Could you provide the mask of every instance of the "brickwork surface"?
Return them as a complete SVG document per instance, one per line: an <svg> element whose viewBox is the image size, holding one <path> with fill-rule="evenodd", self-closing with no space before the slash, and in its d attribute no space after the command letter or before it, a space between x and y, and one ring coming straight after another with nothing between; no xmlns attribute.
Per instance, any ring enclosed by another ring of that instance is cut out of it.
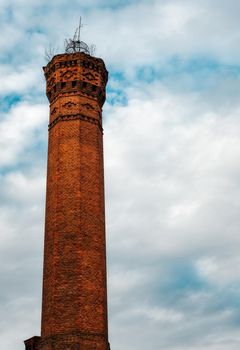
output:
<svg viewBox="0 0 240 350"><path fill-rule="evenodd" d="M56 55L44 69L47 85L47 93L50 103L49 137L45 234L42 321L41 339L39 349L46 350L108 350L106 270L104 203L103 159L102 113L102 106L105 100L105 88L107 81L107 73L103 61L82 53Z"/></svg>

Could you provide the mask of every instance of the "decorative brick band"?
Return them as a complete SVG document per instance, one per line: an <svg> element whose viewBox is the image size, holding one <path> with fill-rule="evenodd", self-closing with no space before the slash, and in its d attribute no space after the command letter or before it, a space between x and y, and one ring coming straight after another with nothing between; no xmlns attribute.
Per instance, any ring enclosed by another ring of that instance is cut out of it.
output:
<svg viewBox="0 0 240 350"><path fill-rule="evenodd" d="M48 129L49 130L53 127L59 122L63 121L76 120L80 120L94 124L98 126L101 132L102 133L103 133L103 129L101 123L97 119L87 116L86 116L82 114L72 114L70 115L61 115L56 118L53 122L49 124Z"/></svg>
<svg viewBox="0 0 240 350"><path fill-rule="evenodd" d="M51 103L56 100L59 94L73 94L77 93L80 94L85 95L92 98L97 99L101 106L104 104L105 100L105 91L103 88L91 83L84 81L78 80L74 80L72 81L67 81L61 82L55 83L57 84L51 83L48 87L47 92L47 96L49 100Z"/></svg>
<svg viewBox="0 0 240 350"><path fill-rule="evenodd" d="M80 55L79 53L72 56L77 58L73 59L59 60L50 61L46 67L44 67L44 71L46 79L48 79L50 75L60 68L70 68L78 66L97 72L102 74L103 80L106 83L108 79L108 73L105 67L105 65L102 59L96 58L86 55L82 53ZM60 55L56 55L55 58L56 58ZM70 56L66 55L66 58Z"/></svg>

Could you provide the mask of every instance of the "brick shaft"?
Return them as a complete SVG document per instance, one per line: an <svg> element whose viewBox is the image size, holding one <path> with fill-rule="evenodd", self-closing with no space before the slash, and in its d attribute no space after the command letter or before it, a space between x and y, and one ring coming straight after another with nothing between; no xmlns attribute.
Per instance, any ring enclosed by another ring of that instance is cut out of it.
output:
<svg viewBox="0 0 240 350"><path fill-rule="evenodd" d="M106 256L105 233L103 157L102 112L102 106L105 100L105 89L108 75L103 60L81 53L56 55L44 69L47 85L47 95L50 102L50 112L48 158L44 262L41 338L37 347L42 350L108 350L107 300L106 277Z"/></svg>

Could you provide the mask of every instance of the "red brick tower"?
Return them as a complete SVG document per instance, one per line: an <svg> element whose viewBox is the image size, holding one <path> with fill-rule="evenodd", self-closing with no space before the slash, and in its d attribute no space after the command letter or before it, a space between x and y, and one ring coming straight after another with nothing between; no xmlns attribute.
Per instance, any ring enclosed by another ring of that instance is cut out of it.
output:
<svg viewBox="0 0 240 350"><path fill-rule="evenodd" d="M66 53L57 55L43 68L47 84L46 90L50 105L46 211L42 314L42 322L41 337L34 337L25 341L26 350L109 350L107 315L106 260L104 202L103 152L102 108L105 100L105 89L108 77L108 73L103 60L90 55L87 46L79 40L72 40L67 47Z"/></svg>

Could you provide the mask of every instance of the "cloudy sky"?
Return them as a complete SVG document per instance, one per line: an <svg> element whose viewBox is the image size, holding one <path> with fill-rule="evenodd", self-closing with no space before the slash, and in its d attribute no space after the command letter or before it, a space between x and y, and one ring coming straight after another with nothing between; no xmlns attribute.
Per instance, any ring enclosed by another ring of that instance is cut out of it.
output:
<svg viewBox="0 0 240 350"><path fill-rule="evenodd" d="M40 325L41 291L48 114L48 102L45 96L45 83L42 70L45 49L52 45L62 53L64 39L72 36L81 14L85 25L81 34L86 42L97 46L96 55L104 59L110 74L107 99L104 109L106 201L109 286L109 325L112 350L240 350L240 135L240 0L0 0L0 262L0 336L2 349L15 350L23 349L23 340L39 333Z"/></svg>

